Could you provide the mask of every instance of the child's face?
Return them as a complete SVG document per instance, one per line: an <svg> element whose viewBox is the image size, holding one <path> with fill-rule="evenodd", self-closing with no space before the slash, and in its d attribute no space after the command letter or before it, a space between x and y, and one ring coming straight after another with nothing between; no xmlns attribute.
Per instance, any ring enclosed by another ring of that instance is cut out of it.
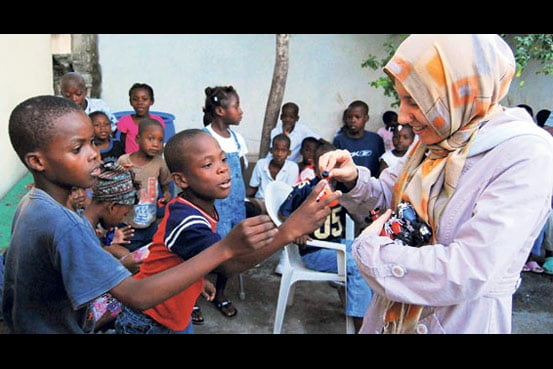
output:
<svg viewBox="0 0 553 369"><path fill-rule="evenodd" d="M100 219L100 223L104 229L109 229L116 226L121 223L123 219L130 211L133 207L133 205L114 204L110 207L110 211Z"/></svg>
<svg viewBox="0 0 553 369"><path fill-rule="evenodd" d="M414 140L414 135L410 129L406 128L408 126L400 126L394 130L392 141L395 149L401 153L405 153Z"/></svg>
<svg viewBox="0 0 553 369"><path fill-rule="evenodd" d="M87 90L79 88L75 83L68 83L65 87L61 92L64 97L74 102L80 106L84 109L86 108L86 103L85 99L87 94Z"/></svg>
<svg viewBox="0 0 553 369"><path fill-rule="evenodd" d="M346 126L349 133L354 135L364 131L367 122L369 118L362 107L353 107L348 109L346 116Z"/></svg>
<svg viewBox="0 0 553 369"><path fill-rule="evenodd" d="M284 108L280 116L283 126L283 132L287 134L291 132L295 127L296 122L300 119L295 109L291 108Z"/></svg>
<svg viewBox="0 0 553 369"><path fill-rule="evenodd" d="M285 162L286 158L290 155L291 151L290 152L289 145L283 140L279 140L275 141L271 150L273 157L272 161L276 164L281 165Z"/></svg>
<svg viewBox="0 0 553 369"><path fill-rule="evenodd" d="M138 116L147 116L149 112L150 107L154 102L151 97L148 90L142 88L134 89L130 98L130 103L133 108Z"/></svg>
<svg viewBox="0 0 553 369"><path fill-rule="evenodd" d="M68 198L68 202L67 207L74 210L83 209L90 203L90 199L87 195L86 190L83 188L73 186L73 187Z"/></svg>
<svg viewBox="0 0 553 369"><path fill-rule="evenodd" d="M100 172L100 166L101 162L99 153L93 143L93 129L90 119L84 112L71 112L60 117L54 121L57 130L53 138L44 149L36 152L37 161L31 162L30 167L41 173L45 180L55 186L69 190L74 186L84 188L90 188L96 181L96 177Z"/></svg>
<svg viewBox="0 0 553 369"><path fill-rule="evenodd" d="M109 119L103 114L96 114L91 120L93 125L94 133L95 138L101 141L107 141L111 135L111 123Z"/></svg>
<svg viewBox="0 0 553 369"><path fill-rule="evenodd" d="M139 150L144 153L148 157L153 157L161 153L163 149L164 131L162 127L155 125L151 125L146 128L143 132L136 136L136 141L139 146Z"/></svg>
<svg viewBox="0 0 553 369"><path fill-rule="evenodd" d="M186 163L186 168L181 168L185 178L185 183L175 183L182 188L190 188L196 197L209 201L216 199L226 198L229 194L231 189L231 179L230 172L224 151L220 147L216 140L208 134L200 134L194 139L193 149L189 146L182 150L187 154Z"/></svg>
<svg viewBox="0 0 553 369"><path fill-rule="evenodd" d="M241 121L243 116L243 112L240 106L240 99L236 96L232 96L228 99L230 99L229 104L227 108L223 108L223 115L222 117L225 124L232 125L238 125Z"/></svg>
<svg viewBox="0 0 553 369"><path fill-rule="evenodd" d="M303 162L306 164L313 164L316 150L316 144L310 142L301 147L300 152L303 158Z"/></svg>

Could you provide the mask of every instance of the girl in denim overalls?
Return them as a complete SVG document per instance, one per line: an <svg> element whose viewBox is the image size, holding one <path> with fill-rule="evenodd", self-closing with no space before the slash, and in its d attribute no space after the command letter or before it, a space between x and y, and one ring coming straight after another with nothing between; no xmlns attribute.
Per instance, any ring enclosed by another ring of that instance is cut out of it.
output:
<svg viewBox="0 0 553 369"><path fill-rule="evenodd" d="M230 195L226 198L216 200L215 204L219 217L217 225L217 232L222 238L226 236L232 228L246 217L245 206L246 191L243 176L243 171L247 166L246 154L248 152L244 138L238 133L230 129L230 125L239 125L243 115L238 94L232 86L214 87L205 88L206 99L204 109L204 130L214 137L225 152L232 178ZM217 275L216 288L217 292L213 302L225 317L231 317L236 315L237 311L225 295L224 290L228 279L221 275Z"/></svg>

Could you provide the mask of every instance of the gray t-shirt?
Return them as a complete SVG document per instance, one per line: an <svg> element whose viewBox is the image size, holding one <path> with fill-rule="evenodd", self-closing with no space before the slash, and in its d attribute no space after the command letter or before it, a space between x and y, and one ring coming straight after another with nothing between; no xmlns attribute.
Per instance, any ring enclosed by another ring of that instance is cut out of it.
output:
<svg viewBox="0 0 553 369"><path fill-rule="evenodd" d="M20 201L13 220L10 245L6 258L3 298L3 316L10 330L14 333L87 333L91 331L94 323L89 310L91 301L113 288L130 275L121 263L100 247L99 241L91 225L87 219L62 206L44 191L34 188Z"/></svg>

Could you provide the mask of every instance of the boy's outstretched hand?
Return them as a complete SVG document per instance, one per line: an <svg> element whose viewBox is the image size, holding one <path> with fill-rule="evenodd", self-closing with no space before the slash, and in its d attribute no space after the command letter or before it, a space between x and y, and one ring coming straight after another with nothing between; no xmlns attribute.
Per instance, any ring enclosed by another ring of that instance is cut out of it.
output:
<svg viewBox="0 0 553 369"><path fill-rule="evenodd" d="M227 249L232 253L232 256L236 256L256 250L264 247L271 243L278 230L267 214L249 218L242 221L232 229L222 241L226 244Z"/></svg>
<svg viewBox="0 0 553 369"><path fill-rule="evenodd" d="M280 227L280 232L286 234L286 238L290 242L297 238L310 233L319 228L324 222L326 218L331 212L329 204L340 197L342 193L339 191L335 191L323 199L317 202L317 197L326 185L324 181L320 181L314 188L310 194L305 200L286 220Z"/></svg>

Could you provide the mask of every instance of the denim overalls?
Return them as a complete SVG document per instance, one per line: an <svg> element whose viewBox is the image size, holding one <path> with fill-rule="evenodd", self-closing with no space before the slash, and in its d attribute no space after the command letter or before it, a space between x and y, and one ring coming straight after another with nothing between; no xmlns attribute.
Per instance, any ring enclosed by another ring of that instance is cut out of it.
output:
<svg viewBox="0 0 553 369"><path fill-rule="evenodd" d="M229 131L233 137L237 148L237 152L226 152L226 156L231 176L231 190L228 196L224 199L215 199L215 206L219 216L219 220L217 224L217 233L223 238L229 233L232 228L246 217L245 206L245 200L246 194L239 153L240 153L241 146L234 132L230 128ZM212 134L207 128L202 129L209 134Z"/></svg>

